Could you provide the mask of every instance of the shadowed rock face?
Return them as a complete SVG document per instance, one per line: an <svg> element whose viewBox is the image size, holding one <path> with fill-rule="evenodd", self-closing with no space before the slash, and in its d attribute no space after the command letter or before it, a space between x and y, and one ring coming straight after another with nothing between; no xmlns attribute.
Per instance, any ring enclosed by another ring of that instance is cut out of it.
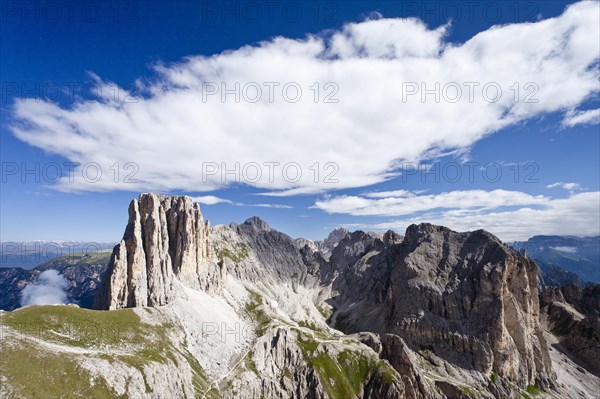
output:
<svg viewBox="0 0 600 399"><path fill-rule="evenodd" d="M339 310L336 316L337 326L346 332L367 331L398 334L413 350L432 349L437 356L451 363L486 374L493 372L522 386L533 385L548 387L553 374L546 343L539 324L538 279L536 265L505 246L494 236L482 230L468 233L458 233L443 227L426 224L409 226L402 244L378 248L376 244L358 245L351 239L341 241L330 259L340 265L339 259L352 263L333 283L336 292L341 294L332 301Z"/></svg>
<svg viewBox="0 0 600 399"><path fill-rule="evenodd" d="M558 337L559 343L572 354L585 363L592 372L600 376L600 284L582 288L576 285L567 285L560 287L546 287L541 294L541 304L545 322L554 335Z"/></svg>

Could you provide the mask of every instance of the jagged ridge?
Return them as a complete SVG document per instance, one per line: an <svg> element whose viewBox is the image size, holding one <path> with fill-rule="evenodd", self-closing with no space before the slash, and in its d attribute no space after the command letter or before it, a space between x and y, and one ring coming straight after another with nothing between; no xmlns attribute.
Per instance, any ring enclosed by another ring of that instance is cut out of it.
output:
<svg viewBox="0 0 600 399"><path fill-rule="evenodd" d="M331 397L324 374L314 378L315 368L306 352L293 361L288 357L300 350L298 346L307 327L276 332L278 328L299 322L323 323L322 312L332 325L346 333L372 331L375 338L355 338L371 347L375 355L394 368L395 377L389 381L380 378L375 386L363 380L355 397L418 398L455 397L467 385L481 397L511 397L516 389L534 386L552 391L554 374L539 320L540 309L537 297L538 270L533 262L505 246L494 236L482 230L469 233L457 233L443 227L426 224L409 226L404 239L392 231L381 235L358 232L337 231L328 248L328 253L321 252L318 245L305 240L295 240L270 228L264 221L254 217L239 225L211 227L203 222L199 207L184 197L163 197L146 193L131 204L129 222L123 240L115 247L107 275L95 303L102 309L165 305L176 299L177 286L185 286L216 294L229 284L242 284L260 292L271 305L256 318L270 320L252 344L253 362L261 367L258 375L241 374L230 380L237 391L265 397L305 397ZM298 388L295 393L277 383L285 374L289 363L305 369L290 379ZM275 338L288 342L273 353L259 350L259 343L267 345ZM321 347L328 354L341 352L346 344ZM432 366L424 375L419 355L424 356ZM222 395L231 398L231 391L223 388ZM317 328L327 330L326 325Z"/></svg>

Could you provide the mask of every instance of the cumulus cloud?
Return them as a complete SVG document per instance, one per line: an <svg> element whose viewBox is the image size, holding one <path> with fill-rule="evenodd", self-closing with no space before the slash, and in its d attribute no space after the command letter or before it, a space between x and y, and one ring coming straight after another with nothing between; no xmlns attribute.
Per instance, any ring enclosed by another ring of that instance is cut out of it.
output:
<svg viewBox="0 0 600 399"><path fill-rule="evenodd" d="M432 29L416 19L378 19L348 24L337 31L315 34L297 40L282 37L211 56L191 56L176 64L154 66L155 75L138 80L139 92L119 87L119 102L114 99L115 88L99 78L99 102L80 101L65 109L49 101L24 100L15 103L11 129L19 139L83 165L93 161L104 167L102 177L82 178L83 170L77 169L72 182L65 177L55 187L68 191L211 191L239 181L272 194L292 195L371 185L389 179L402 161L419 162L436 154L466 151L477 141L508 126L550 112L564 112L575 109L597 91L600 31L599 2L586 0L569 6L561 16L542 21L491 27L462 44L447 41L448 25ZM107 169L115 163L135 162L140 170L126 184ZM224 89L235 91L223 98ZM424 89L436 92L423 97ZM298 86L285 86L292 81Z"/></svg>
<svg viewBox="0 0 600 399"><path fill-rule="evenodd" d="M66 290L70 285L68 281L64 276L60 275L58 271L54 270L46 270L39 275L36 281L26 286L21 293L21 306L32 305L52 305L67 304L69 303Z"/></svg>
<svg viewBox="0 0 600 399"><path fill-rule="evenodd" d="M570 111L566 113L562 123L563 126L571 127L582 124L600 124L600 109L592 109L594 110L578 111Z"/></svg>
<svg viewBox="0 0 600 399"><path fill-rule="evenodd" d="M600 235L600 192L592 192L573 194L567 198L558 199L542 196L533 196L522 192L499 190L490 191L468 190L433 195L398 198L372 199L346 196L332 197L318 201L315 206L330 213L341 213L366 216L406 216L380 223L362 225L362 229L372 229L380 231L391 229L403 232L410 224L426 222L443 225L458 231L468 231L480 229L488 230L506 241L525 240L534 235L550 234L561 235Z"/></svg>

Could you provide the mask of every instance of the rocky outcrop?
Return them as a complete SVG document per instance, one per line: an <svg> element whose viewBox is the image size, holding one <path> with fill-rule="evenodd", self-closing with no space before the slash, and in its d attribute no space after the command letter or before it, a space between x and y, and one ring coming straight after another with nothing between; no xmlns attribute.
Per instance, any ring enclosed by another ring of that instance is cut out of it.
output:
<svg viewBox="0 0 600 399"><path fill-rule="evenodd" d="M242 225L233 224L229 226L235 231L254 253L261 267L257 269L253 263L246 268L246 274L239 277L249 279L254 279L258 277L275 282L285 282L297 284L306 284L309 270L295 241L287 235L273 229L263 220L257 217L246 220ZM314 267L310 268L314 274L319 272Z"/></svg>
<svg viewBox="0 0 600 399"><path fill-rule="evenodd" d="M209 225L204 222L198 205L193 203L189 197L171 197L152 194L142 194L138 200L133 200L129 207L129 220L122 240L114 249L103 284L94 306L99 309L115 309L127 307L152 306L164 305L170 301L173 296L175 276L195 286L207 288L206 282L216 271L209 253L208 233Z"/></svg>
<svg viewBox="0 0 600 399"><path fill-rule="evenodd" d="M400 336L392 334L384 334L382 341L382 351L381 355L384 359L388 359L393 367L401 375L405 389L405 394L407 398L422 399L434 399L443 397L436 390L429 386L425 378L417 366L419 363L414 353L408 347Z"/></svg>
<svg viewBox="0 0 600 399"><path fill-rule="evenodd" d="M338 311L334 318L338 327L348 332L365 330L398 335L413 350L430 350L438 357L451 364L486 375L493 372L523 388L531 384L546 388L550 387L553 374L546 343L539 322L538 281L537 266L531 261L505 246L494 236L482 230L468 233L457 233L444 227L422 224L409 226L402 244L383 246L364 239L362 247L352 240L340 243L332 255L331 261L340 263L351 262L348 274L332 283L339 294L335 301ZM340 261L338 254L344 254Z"/></svg>

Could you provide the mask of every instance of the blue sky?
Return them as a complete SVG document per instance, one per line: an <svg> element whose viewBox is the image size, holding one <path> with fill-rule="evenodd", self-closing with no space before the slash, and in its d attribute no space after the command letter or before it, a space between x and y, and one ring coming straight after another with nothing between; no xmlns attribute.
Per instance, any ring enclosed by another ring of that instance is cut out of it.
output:
<svg viewBox="0 0 600 399"><path fill-rule="evenodd" d="M507 241L539 234L596 234L600 231L598 89L598 2L579 3L565 11L570 2L429 2L356 1L286 2L160 1L115 3L4 2L0 10L1 150L2 164L1 241L52 240L118 241L125 227L128 201L145 191L190 195L202 202L203 213L213 224L239 222L256 214L289 235L320 239L338 225L377 231L392 228L401 232L411 222L432 221L459 230L486 228ZM197 102L208 81L227 84L258 82L295 83L303 89L302 100L294 104L276 97L275 102L219 101ZM247 164L270 162L298 162L304 175L300 182L230 179L223 185L211 175L205 182L201 165ZM479 99L454 103L445 96L437 104L433 94L420 100L420 92L401 102L399 94L424 83L428 89L454 82L465 91L464 81L484 85L496 81L504 90L498 103ZM57 164L64 176L68 170L64 162L97 163L104 174L101 182L54 180ZM336 183L324 183L327 162L337 165ZM326 83L334 83L336 103L325 103ZM319 83L319 103L312 101L311 81ZM312 182L313 164L319 161L319 182ZM116 184L110 182L116 161L120 172ZM519 101L514 100L511 84L519 83ZM134 170L138 183L123 181ZM524 97L531 93L536 103L524 103ZM91 88L102 89L103 96L92 95Z"/></svg>

